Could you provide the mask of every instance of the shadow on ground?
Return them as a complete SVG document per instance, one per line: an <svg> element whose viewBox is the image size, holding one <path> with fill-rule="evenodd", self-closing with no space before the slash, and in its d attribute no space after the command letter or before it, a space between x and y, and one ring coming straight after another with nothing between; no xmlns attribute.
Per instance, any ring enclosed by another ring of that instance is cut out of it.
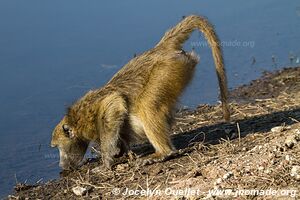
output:
<svg viewBox="0 0 300 200"><path fill-rule="evenodd" d="M212 145L217 144L223 139L234 139L238 137L244 137L249 134L254 133L260 133L269 132L272 128L276 126L286 125L291 125L295 123L300 120L300 108L290 110L275 112L269 114L257 116L245 119L239 120L230 123L219 123L212 125L205 126L191 130L178 134L172 136L172 141L174 145L177 150L187 148L191 146L196 143L202 142L206 145ZM150 144L146 143L133 147L134 152L139 155L146 155L154 152L154 150ZM239 132L238 125L240 130Z"/></svg>

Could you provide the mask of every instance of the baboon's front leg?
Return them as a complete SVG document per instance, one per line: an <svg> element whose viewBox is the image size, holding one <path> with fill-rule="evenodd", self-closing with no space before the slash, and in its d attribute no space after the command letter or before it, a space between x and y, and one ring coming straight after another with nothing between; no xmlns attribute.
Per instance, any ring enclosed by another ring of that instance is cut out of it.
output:
<svg viewBox="0 0 300 200"><path fill-rule="evenodd" d="M114 163L114 158L120 155L124 150L124 146L123 141L120 135L120 132L123 126L127 116L127 111L125 102L122 97L118 97L113 96L106 101L110 101L104 109L106 110L99 116L98 123L100 124L99 128L100 136L100 143L101 155L103 163L106 167L110 169Z"/></svg>

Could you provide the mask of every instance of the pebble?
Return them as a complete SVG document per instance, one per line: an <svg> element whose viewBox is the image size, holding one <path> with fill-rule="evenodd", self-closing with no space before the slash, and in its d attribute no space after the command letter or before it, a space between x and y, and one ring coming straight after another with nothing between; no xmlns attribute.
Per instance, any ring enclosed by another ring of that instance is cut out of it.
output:
<svg viewBox="0 0 300 200"><path fill-rule="evenodd" d="M250 166L245 166L244 169L245 172L250 172L251 168L250 170Z"/></svg>
<svg viewBox="0 0 300 200"><path fill-rule="evenodd" d="M97 173L101 171L101 168L100 167L96 167L92 169L91 172L93 173Z"/></svg>
<svg viewBox="0 0 300 200"><path fill-rule="evenodd" d="M222 183L222 178L218 178L215 183L215 185L218 185Z"/></svg>
<svg viewBox="0 0 300 200"><path fill-rule="evenodd" d="M223 175L223 179L225 180L231 178L229 177L233 176L233 171L232 173L231 171Z"/></svg>
<svg viewBox="0 0 300 200"><path fill-rule="evenodd" d="M289 161L292 160L291 156L290 155L286 155L285 158L285 160Z"/></svg>
<svg viewBox="0 0 300 200"><path fill-rule="evenodd" d="M300 141L300 130L298 129L296 129L295 133L295 137L294 137L296 141Z"/></svg>
<svg viewBox="0 0 300 200"><path fill-rule="evenodd" d="M290 175L296 179L296 180L300 180L300 166L293 166L291 170L291 171Z"/></svg>
<svg viewBox="0 0 300 200"><path fill-rule="evenodd" d="M125 164L121 164L117 165L116 170L118 171L122 171L128 168L129 166L126 162Z"/></svg>
<svg viewBox="0 0 300 200"><path fill-rule="evenodd" d="M201 169L195 169L193 170L187 174L188 179L189 178L193 178L192 177L194 178L202 175L201 171L199 170ZM153 175L156 175L162 172L163 172L163 170L158 168L158 169L153 171Z"/></svg>
<svg viewBox="0 0 300 200"><path fill-rule="evenodd" d="M285 141L285 146L287 146L289 148L293 148L293 147L297 142L297 141L294 135L287 137Z"/></svg>
<svg viewBox="0 0 300 200"><path fill-rule="evenodd" d="M276 126L278 127L273 127L271 130L272 133L278 133L283 131L283 127L281 126Z"/></svg>
<svg viewBox="0 0 300 200"><path fill-rule="evenodd" d="M291 127L289 126L276 126L278 127L273 127L271 130L271 132L275 133L279 133L284 131L287 130L291 129Z"/></svg>
<svg viewBox="0 0 300 200"><path fill-rule="evenodd" d="M265 169L263 166L259 166L258 169L260 171L261 171Z"/></svg>
<svg viewBox="0 0 300 200"><path fill-rule="evenodd" d="M75 186L77 187L73 187L72 190L75 195L79 196L83 196L87 191L87 189L79 186Z"/></svg>

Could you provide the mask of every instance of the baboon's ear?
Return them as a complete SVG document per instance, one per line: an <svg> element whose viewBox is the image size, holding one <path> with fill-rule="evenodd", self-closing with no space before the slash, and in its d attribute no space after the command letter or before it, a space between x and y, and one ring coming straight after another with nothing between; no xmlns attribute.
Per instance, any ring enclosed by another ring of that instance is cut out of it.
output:
<svg viewBox="0 0 300 200"><path fill-rule="evenodd" d="M66 124L65 123L62 127L63 130L67 137L72 138L74 138L75 135L74 134L70 127Z"/></svg>

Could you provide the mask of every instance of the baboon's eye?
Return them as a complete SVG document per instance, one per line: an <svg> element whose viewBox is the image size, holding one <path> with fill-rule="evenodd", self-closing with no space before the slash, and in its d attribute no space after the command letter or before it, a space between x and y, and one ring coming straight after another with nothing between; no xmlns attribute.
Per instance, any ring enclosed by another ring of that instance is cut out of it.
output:
<svg viewBox="0 0 300 200"><path fill-rule="evenodd" d="M65 123L62 127L64 132L67 133L70 131L70 127L66 124Z"/></svg>
<svg viewBox="0 0 300 200"><path fill-rule="evenodd" d="M180 51L180 54L182 54L186 55L186 53L182 48Z"/></svg>
<svg viewBox="0 0 300 200"><path fill-rule="evenodd" d="M73 138L74 136L74 134L70 127L66 124L65 123L62 127L64 132L69 138Z"/></svg>

